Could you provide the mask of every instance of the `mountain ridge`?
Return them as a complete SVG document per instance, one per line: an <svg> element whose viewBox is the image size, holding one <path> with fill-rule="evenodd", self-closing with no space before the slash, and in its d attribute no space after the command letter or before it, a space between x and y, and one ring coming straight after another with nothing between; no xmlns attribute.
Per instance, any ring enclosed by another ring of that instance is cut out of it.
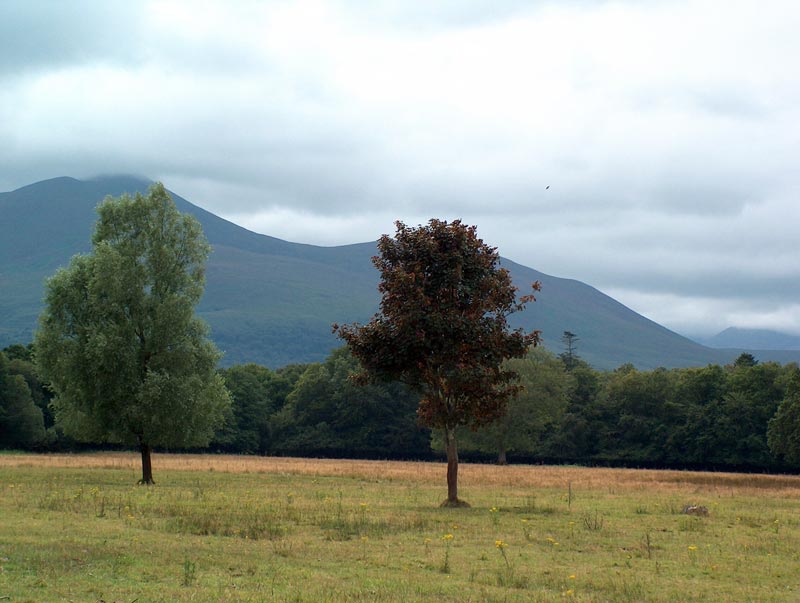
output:
<svg viewBox="0 0 800 603"><path fill-rule="evenodd" d="M730 327L713 336L702 338L694 338L697 342L712 348L721 349L743 347L755 350L769 350L800 351L800 336L768 329L758 329L750 328Z"/></svg>
<svg viewBox="0 0 800 603"><path fill-rule="evenodd" d="M369 260L376 252L376 242L326 247L290 242L244 229L170 192L179 210L193 214L200 221L213 250L207 266L207 288L197 312L211 325L211 336L225 353L224 364L255 362L275 367L290 363L322 360L340 343L331 332L331 323L367 322L378 309L378 274ZM29 342L42 306L43 281L74 254L89 251L96 205L108 195L145 192L152 182L143 178L127 176L104 176L86 180L63 177L48 179L0 195L0 212L7 218L0 227L0 288L10 293L0 298L0 347L16 342ZM510 322L515 327L543 330L545 346L559 353L561 335L566 329L578 335L578 354L597 368L614 368L628 361L641 368L692 366L729 362L735 357L730 350L715 350L696 343L640 315L591 286L576 280L551 276L504 258L500 263L509 269L516 285L525 292L536 279L543 283L543 290L525 311L512 315Z"/></svg>

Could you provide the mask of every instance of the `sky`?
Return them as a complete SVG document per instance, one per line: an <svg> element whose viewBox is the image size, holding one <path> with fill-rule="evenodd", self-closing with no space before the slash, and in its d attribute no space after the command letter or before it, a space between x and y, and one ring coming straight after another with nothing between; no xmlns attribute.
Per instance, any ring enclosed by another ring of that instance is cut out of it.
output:
<svg viewBox="0 0 800 603"><path fill-rule="evenodd" d="M800 263L797 250L800 221L800 3L791 1L639 0L609 2L584 0L254 1L3 0L0 4L0 192L56 176L138 175L161 181L179 196L251 230L295 242L336 245L368 241L393 232L395 219L414 226L435 217L477 225L479 235L508 258L548 274L585 281L642 314L684 335L711 335L731 326L800 333Z"/></svg>

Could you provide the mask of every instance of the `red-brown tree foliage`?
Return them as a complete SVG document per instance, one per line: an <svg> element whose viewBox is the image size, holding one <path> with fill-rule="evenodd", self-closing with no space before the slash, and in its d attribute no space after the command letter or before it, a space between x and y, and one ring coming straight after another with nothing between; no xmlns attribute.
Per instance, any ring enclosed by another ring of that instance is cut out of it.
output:
<svg viewBox="0 0 800 603"><path fill-rule="evenodd" d="M395 237L384 235L378 242L379 255L372 258L381 275L379 290L382 295L379 313L366 325L334 325L334 329L365 368L357 377L358 381L400 380L421 394L418 415L423 425L444 430L448 462L448 500L443 504L458 505L457 478L458 462L455 428L460 425L476 427L494 420L505 412L507 401L519 391L514 372L504 368L503 360L524 356L529 347L539 342L539 331L529 333L508 328L507 317L535 299L531 294L518 299L508 271L500 267L497 249L487 245L476 235L476 227L433 219L427 225L411 228L398 221ZM538 281L531 286L539 290Z"/></svg>

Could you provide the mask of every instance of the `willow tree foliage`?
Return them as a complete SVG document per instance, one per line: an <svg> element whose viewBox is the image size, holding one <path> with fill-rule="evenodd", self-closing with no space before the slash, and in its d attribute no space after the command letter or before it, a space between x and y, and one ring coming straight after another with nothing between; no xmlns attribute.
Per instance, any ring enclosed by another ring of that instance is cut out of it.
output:
<svg viewBox="0 0 800 603"><path fill-rule="evenodd" d="M99 206L91 253L74 257L68 267L60 270L46 282L46 301L35 343L39 367L55 393L53 404L57 420L67 434L83 441L136 444L142 456L142 483L153 483L150 453L153 446L187 447L207 445L230 403L230 397L215 369L220 354L207 338L208 326L193 314L204 288L204 267L210 248L195 218L179 213L162 184L155 184L145 196L108 198Z"/></svg>
<svg viewBox="0 0 800 603"><path fill-rule="evenodd" d="M509 272L499 266L499 253L477 237L475 226L467 226L456 220L451 223L433 219L427 225L411 228L398 221L395 237L384 235L378 242L379 255L372 259L382 278L378 288L382 295L379 313L366 325L333 326L365 369L359 378L362 382L393 379L406 383L421 396L417 413L422 425L443 430L448 464L447 472L448 496L445 505L460 505L457 488L458 458L456 428L461 425L478 426L495 420L505 412L507 401L521 389L515 382L516 374L504 366L505 359L523 357L530 346L538 343L538 332L528 333L508 328L507 317L533 298L527 295L518 300Z"/></svg>

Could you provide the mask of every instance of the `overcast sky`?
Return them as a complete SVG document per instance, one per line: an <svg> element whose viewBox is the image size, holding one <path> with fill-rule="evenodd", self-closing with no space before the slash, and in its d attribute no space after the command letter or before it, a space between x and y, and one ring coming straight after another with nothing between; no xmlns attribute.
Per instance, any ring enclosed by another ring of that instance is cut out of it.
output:
<svg viewBox="0 0 800 603"><path fill-rule="evenodd" d="M3 0L0 4L0 191L52 177L129 173L157 179L186 199L252 230L297 242L333 245L367 241L394 230L394 219L417 225L433 217L476 223L480 235L508 258L552 275L583 280L650 318L684 334L713 334L729 326L773 328L800 334L800 35L800 3L793 1L448 1L148 2Z"/></svg>

